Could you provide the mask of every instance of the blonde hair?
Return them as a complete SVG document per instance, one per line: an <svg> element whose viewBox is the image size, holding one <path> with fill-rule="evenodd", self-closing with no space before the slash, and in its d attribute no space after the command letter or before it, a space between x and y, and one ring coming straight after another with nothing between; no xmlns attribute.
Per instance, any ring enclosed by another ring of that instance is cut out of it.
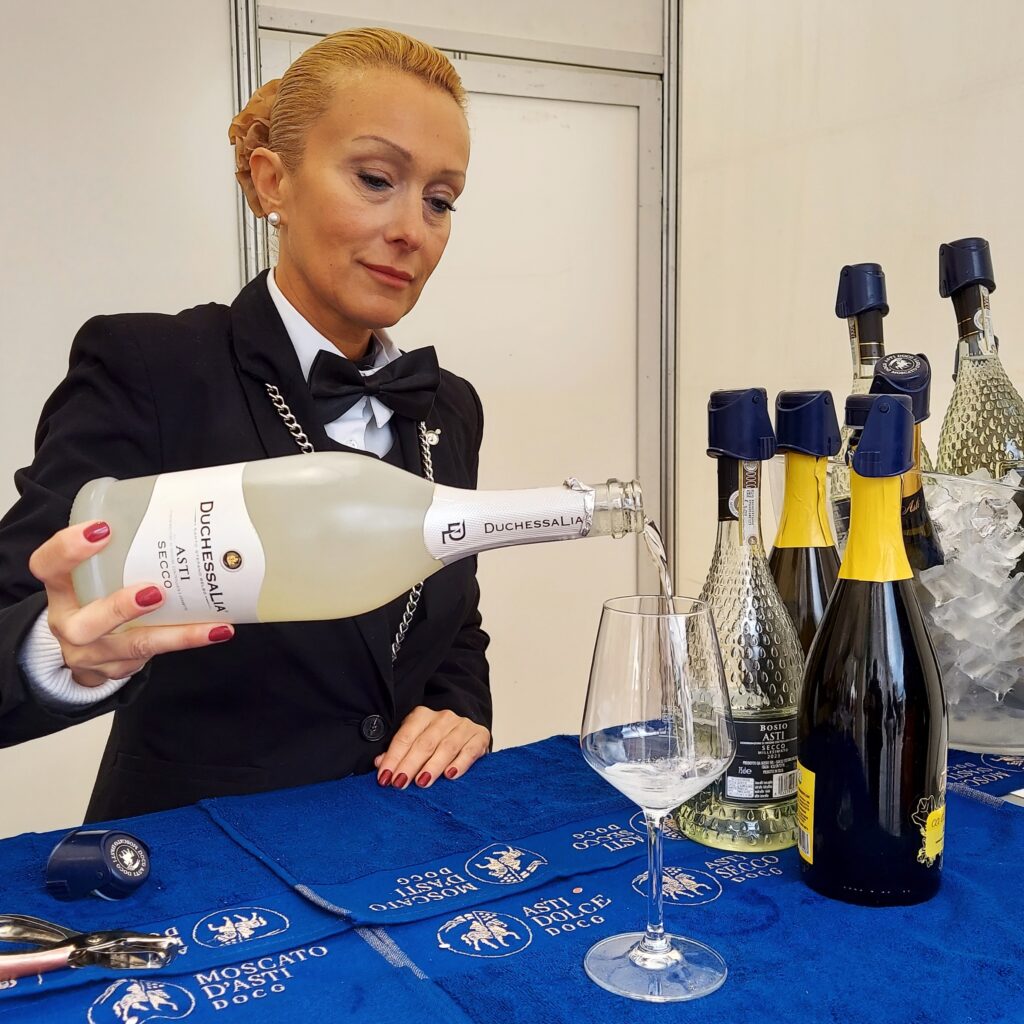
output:
<svg viewBox="0 0 1024 1024"><path fill-rule="evenodd" d="M465 112L466 94L458 74L446 56L432 46L399 32L381 28L362 28L337 32L322 39L293 62L281 78L267 83L255 92L243 111L232 120L228 135L236 150L236 177L252 210L258 217L265 215L249 173L249 158L254 148L265 147L278 154L289 171L293 171L300 165L308 132L331 105L341 72L375 69L388 69L413 75L427 84L447 92Z"/></svg>

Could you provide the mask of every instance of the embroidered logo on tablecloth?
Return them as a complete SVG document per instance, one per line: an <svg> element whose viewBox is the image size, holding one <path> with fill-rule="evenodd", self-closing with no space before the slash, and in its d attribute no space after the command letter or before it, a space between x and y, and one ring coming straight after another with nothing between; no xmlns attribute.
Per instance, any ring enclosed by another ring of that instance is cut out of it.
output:
<svg viewBox="0 0 1024 1024"><path fill-rule="evenodd" d="M510 885L522 883L541 867L547 865L548 861L542 856L531 851L505 844L494 844L481 850L466 862L465 871L476 880L499 885Z"/></svg>
<svg viewBox="0 0 1024 1024"><path fill-rule="evenodd" d="M529 946L532 940L532 931L525 922L511 915L479 910L460 915L443 925L437 933L439 947L458 954L474 957L491 958L507 957L521 952Z"/></svg>
<svg viewBox="0 0 1024 1024"><path fill-rule="evenodd" d="M722 894L723 889L719 880L706 872L687 868L668 866L663 869L663 893L666 904L695 906L713 902ZM644 896L648 895L648 872L646 871L633 879L632 886L637 893Z"/></svg>
<svg viewBox="0 0 1024 1024"><path fill-rule="evenodd" d="M206 948L219 949L280 934L288 930L291 924L285 916L277 912L258 907L241 907L208 915L199 921L193 930L193 940Z"/></svg>
<svg viewBox="0 0 1024 1024"><path fill-rule="evenodd" d="M150 1021L161 1020L180 1020L190 1015L197 1004L194 997L186 988L165 982L134 979L119 979L110 985L90 1007L87 1015L89 1024L145 1024Z"/></svg>

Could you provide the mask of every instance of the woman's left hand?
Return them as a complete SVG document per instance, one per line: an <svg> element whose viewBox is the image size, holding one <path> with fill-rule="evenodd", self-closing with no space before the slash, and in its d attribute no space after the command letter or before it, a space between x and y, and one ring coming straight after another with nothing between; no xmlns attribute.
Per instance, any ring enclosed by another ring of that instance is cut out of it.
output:
<svg viewBox="0 0 1024 1024"><path fill-rule="evenodd" d="M464 774L472 764L487 752L490 742L490 733L488 729L449 710L437 711L419 705L406 717L387 750L375 759L379 784L404 789L412 782L421 787L426 787L442 776L453 779Z"/></svg>

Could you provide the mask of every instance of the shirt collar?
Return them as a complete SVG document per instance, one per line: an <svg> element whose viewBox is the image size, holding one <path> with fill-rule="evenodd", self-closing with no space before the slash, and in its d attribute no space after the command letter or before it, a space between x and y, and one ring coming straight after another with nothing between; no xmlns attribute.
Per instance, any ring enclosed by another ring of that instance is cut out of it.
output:
<svg viewBox="0 0 1024 1024"><path fill-rule="evenodd" d="M307 381L314 360L319 351L324 350L346 358L334 344L313 327L286 298L276 283L274 269L267 274L267 287L271 298L280 316L298 359L303 377ZM398 358L402 352L384 330L375 330L371 339L373 358L372 368L360 371L365 377ZM376 399L370 397L369 404L372 409L377 426L382 426L389 421L393 411Z"/></svg>

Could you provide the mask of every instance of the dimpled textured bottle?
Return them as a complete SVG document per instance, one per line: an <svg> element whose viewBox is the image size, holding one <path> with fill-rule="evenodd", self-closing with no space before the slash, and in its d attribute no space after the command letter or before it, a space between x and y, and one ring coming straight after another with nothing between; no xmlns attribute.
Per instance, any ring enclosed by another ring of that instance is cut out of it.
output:
<svg viewBox="0 0 1024 1024"><path fill-rule="evenodd" d="M725 775L678 810L680 829L691 839L719 849L741 851L779 850L795 844L796 712L804 658L800 641L769 568L761 536L760 513L760 463L775 454L775 440L764 389L713 392L709 404L709 454L718 460L718 532L715 551L700 598L711 605L726 674L737 740L737 753Z"/></svg>
<svg viewBox="0 0 1024 1024"><path fill-rule="evenodd" d="M1001 363L993 330L990 307L990 293L996 289L989 245L983 238L965 238L941 246L939 252L940 276L940 295L952 299L958 327L958 344L954 390L941 427L938 452L938 470L964 476L983 468L999 480L1011 470L1024 470L1024 401L1008 377Z"/></svg>

